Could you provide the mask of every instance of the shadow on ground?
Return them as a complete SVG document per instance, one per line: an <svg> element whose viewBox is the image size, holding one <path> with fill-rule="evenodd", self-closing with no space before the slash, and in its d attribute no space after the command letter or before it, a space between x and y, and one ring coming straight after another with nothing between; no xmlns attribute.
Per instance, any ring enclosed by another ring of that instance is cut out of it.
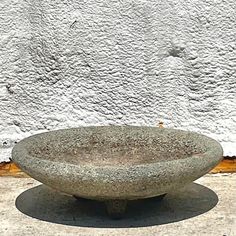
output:
<svg viewBox="0 0 236 236"><path fill-rule="evenodd" d="M70 196L62 194L43 185L38 186L25 191L17 197L15 204L18 210L27 215L40 220L66 225L86 227L109 228L116 227L116 228L139 227L151 226L165 224L179 221L200 215L212 209L218 203L218 197L213 191L208 188L198 184L192 183L175 193L167 194L165 198L161 201L155 198L133 201L129 202L127 212L124 218L120 220L110 220L107 216L104 204L101 202L83 199L77 200Z"/></svg>

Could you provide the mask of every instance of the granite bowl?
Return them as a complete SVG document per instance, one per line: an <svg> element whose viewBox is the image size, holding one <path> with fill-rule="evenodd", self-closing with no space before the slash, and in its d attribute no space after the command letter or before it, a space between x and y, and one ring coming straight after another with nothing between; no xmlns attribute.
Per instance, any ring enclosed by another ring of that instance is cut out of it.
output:
<svg viewBox="0 0 236 236"><path fill-rule="evenodd" d="M125 210L127 201L137 199L148 198L158 196L162 197L167 193L180 188L207 173L221 161L223 153L220 144L214 140L206 136L193 132L174 129L150 127L124 126L92 126L67 129L52 131L34 135L23 140L16 144L12 152L12 159L22 170L35 179L53 188L76 197L105 201L108 212L112 217L117 218L121 217Z"/></svg>

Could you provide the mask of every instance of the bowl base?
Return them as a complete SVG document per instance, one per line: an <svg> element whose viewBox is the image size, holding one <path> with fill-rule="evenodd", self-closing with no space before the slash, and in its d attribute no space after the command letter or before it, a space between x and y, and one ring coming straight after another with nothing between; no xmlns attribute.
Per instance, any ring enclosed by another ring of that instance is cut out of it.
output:
<svg viewBox="0 0 236 236"><path fill-rule="evenodd" d="M109 200L105 200L104 203L105 203L107 212L110 218L115 219L119 219L123 218L127 207L128 200L116 199L113 199ZM162 201L166 194L164 194L154 197L151 198L158 201ZM90 201L90 199L83 198L75 195L72 196L77 200Z"/></svg>

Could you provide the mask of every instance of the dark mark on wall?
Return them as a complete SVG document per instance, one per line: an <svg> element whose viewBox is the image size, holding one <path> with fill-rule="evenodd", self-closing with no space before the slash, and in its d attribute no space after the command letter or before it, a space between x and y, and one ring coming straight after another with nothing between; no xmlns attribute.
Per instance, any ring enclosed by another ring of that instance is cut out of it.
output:
<svg viewBox="0 0 236 236"><path fill-rule="evenodd" d="M12 85L8 83L6 86L6 88L9 94L14 94L14 92L12 88Z"/></svg>
<svg viewBox="0 0 236 236"><path fill-rule="evenodd" d="M74 28L74 27L77 22L77 20L73 20L75 21L70 25L70 28Z"/></svg>

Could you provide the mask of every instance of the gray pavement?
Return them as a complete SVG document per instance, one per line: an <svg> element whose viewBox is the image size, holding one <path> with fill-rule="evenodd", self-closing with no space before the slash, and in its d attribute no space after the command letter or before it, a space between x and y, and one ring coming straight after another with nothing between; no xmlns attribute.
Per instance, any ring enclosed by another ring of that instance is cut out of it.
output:
<svg viewBox="0 0 236 236"><path fill-rule="evenodd" d="M117 235L126 236L130 235L155 236L170 235L193 236L197 235L202 236L236 236L236 174L210 174L201 178L194 183L190 184L177 192L168 194L161 203L156 198L129 202L128 209L125 219L119 220L111 220L107 217L103 203L83 199L77 200L72 197L53 190L30 178L0 177L0 236L69 236L73 235L80 236L88 236L105 235L112 236Z"/></svg>

